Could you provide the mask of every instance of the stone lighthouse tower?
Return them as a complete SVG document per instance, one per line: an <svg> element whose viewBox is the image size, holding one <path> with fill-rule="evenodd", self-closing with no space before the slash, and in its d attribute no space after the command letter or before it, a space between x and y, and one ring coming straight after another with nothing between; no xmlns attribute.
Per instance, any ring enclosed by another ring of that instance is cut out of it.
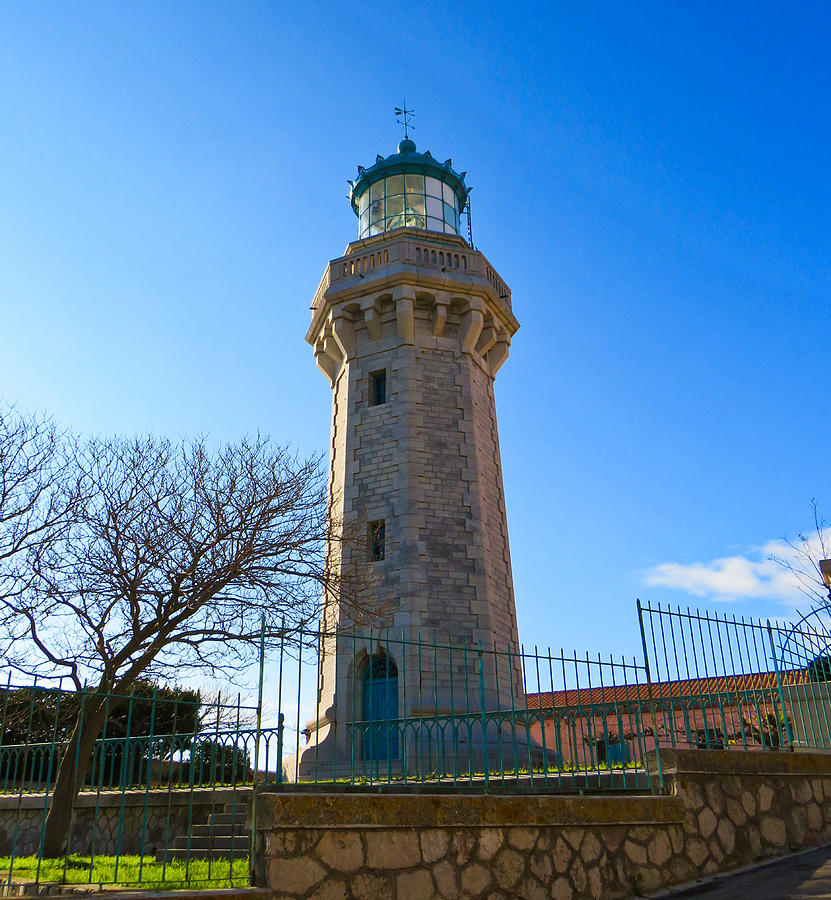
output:
<svg viewBox="0 0 831 900"><path fill-rule="evenodd" d="M522 693L522 674L517 660L518 638L493 384L519 325L512 311L510 290L484 255L470 246L460 233L460 216L469 198L464 174L416 147L406 134L395 153L359 170L349 198L358 220L358 239L327 265L313 302L312 322L306 337L332 389L330 500L334 520L366 531L365 564L372 574L380 617L375 630L352 629L348 611L331 604L324 615L324 629L339 635L323 639L316 714L306 727L310 738L298 761L301 778L339 768L338 761L373 758L381 752L407 764L407 719L455 715L461 709L497 709ZM353 723L374 719L404 723L391 738L373 742ZM496 666L471 659L479 647L506 652ZM438 652L419 655L418 643L438 646ZM476 686L463 696L462 683ZM367 682L384 690L367 692Z"/></svg>

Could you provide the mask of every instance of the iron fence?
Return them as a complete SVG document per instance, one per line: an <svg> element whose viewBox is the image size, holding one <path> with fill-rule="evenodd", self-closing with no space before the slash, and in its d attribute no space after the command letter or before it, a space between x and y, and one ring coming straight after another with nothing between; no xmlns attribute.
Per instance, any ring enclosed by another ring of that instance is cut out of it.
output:
<svg viewBox="0 0 831 900"><path fill-rule="evenodd" d="M305 631L279 652L277 708L287 721L286 757L282 775L284 781L299 784L394 785L398 787L423 784L487 791L499 788L545 790L649 790L650 776L661 777L650 730L645 726L646 668L634 659L581 655L530 648L489 647L391 631Z"/></svg>
<svg viewBox="0 0 831 900"><path fill-rule="evenodd" d="M831 629L817 621L786 625L637 603L643 659L466 643L401 631L283 631L278 656L268 664L261 652L257 705L140 684L128 697L9 683L0 692L0 882L68 882L174 887L237 886L248 883L258 790L424 789L469 792L661 791L661 748L831 749ZM66 765L77 774L78 794L71 806L61 853L46 852L49 817L62 802L58 774ZM100 732L82 759L76 733L87 703L102 709Z"/></svg>
<svg viewBox="0 0 831 900"><path fill-rule="evenodd" d="M800 749L831 749L829 678L831 674L831 641L825 626L814 627L804 621L793 625L686 609L637 604L644 654L650 676L650 724L660 746L704 749L785 750Z"/></svg>
<svg viewBox="0 0 831 900"><path fill-rule="evenodd" d="M32 685L12 685L10 678L0 693L0 879L7 887L25 881L177 887L248 885L250 836L246 819L253 786L278 780L282 753L280 727L262 728L259 707L243 704L239 695L230 703L218 696L209 702L192 692L144 687L144 692L121 696ZM103 710L103 724L87 758L82 758L78 736L84 710L95 704ZM46 842L50 818L70 806L60 853L50 852ZM65 796L58 787L58 775L67 765L78 789Z"/></svg>

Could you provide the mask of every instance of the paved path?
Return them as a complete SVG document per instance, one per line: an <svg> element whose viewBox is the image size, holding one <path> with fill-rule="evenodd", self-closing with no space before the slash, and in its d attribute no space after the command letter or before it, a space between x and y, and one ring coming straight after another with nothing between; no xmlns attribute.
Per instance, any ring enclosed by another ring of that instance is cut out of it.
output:
<svg viewBox="0 0 831 900"><path fill-rule="evenodd" d="M795 855L775 863L761 865L745 872L720 877L710 882L688 886L671 894L664 895L666 899L688 897L701 897L707 900L805 900L831 899L831 845L812 851Z"/></svg>

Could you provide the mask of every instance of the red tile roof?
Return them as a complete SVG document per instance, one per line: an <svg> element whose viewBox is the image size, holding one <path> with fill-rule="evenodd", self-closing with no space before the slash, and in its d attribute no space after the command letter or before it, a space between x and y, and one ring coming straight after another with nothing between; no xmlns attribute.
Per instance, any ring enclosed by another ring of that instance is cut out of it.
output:
<svg viewBox="0 0 831 900"><path fill-rule="evenodd" d="M720 676L652 683L652 699L658 700L696 696L710 696L718 694L739 695L753 691L777 691L776 672L764 672L743 675ZM539 693L530 693L526 695L527 708L531 709L636 702L646 703L650 700L649 685L642 683L565 690ZM810 682L809 673L804 669L782 671L781 676L782 686L791 686Z"/></svg>

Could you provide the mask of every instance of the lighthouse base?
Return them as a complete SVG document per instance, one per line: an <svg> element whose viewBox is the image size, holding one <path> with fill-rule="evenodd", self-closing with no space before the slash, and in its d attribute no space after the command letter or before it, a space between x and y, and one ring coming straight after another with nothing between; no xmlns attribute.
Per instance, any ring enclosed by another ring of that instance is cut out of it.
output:
<svg viewBox="0 0 831 900"><path fill-rule="evenodd" d="M531 736L505 725L499 730L492 721L485 732L479 722L475 728L464 725L437 727L435 722L417 720L406 724L364 723L347 725L345 739L340 741L336 722L328 722L325 736L320 732L311 732L309 744L283 762L283 781L319 783L345 781L367 783L442 783L528 776L532 773L558 769L563 762L533 740Z"/></svg>

